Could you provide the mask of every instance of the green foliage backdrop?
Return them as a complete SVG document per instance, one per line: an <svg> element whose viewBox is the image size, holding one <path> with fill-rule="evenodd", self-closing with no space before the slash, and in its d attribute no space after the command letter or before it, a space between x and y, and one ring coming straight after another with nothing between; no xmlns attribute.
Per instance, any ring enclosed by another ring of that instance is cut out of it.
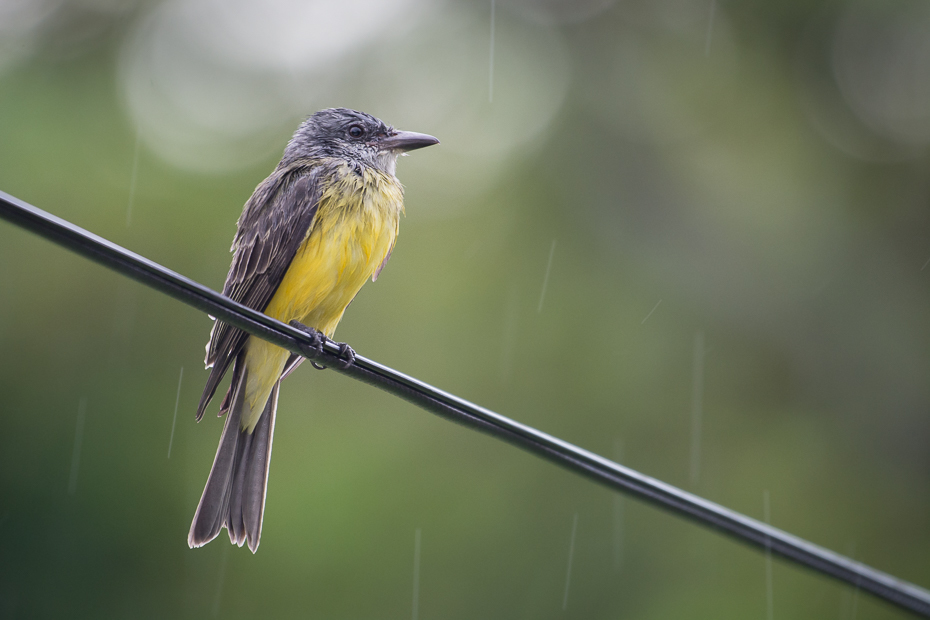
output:
<svg viewBox="0 0 930 620"><path fill-rule="evenodd" d="M222 287L235 220L252 189L274 166L287 137L303 116L330 104L361 108L403 128L432 133L444 143L399 161L408 212L390 266L351 305L337 335L364 354L528 424L759 519L767 491L772 524L923 586L930 586L930 158L930 14L920 2L541 2L498 0L491 51L491 3L398 2L221 4L198 2L0 2L0 170L0 188L214 288ZM222 423L211 414L194 424L209 318L9 225L0 228L0 617L403 618L413 615L415 530L421 530L418 618L767 618L765 556L632 500L624 499L513 448L447 423L344 377L301 367L282 389L261 548L255 556L220 539L199 550L187 549L187 530L212 460ZM770 584L775 618L904 618L897 609L776 560ZM578 518L566 599L571 531Z"/></svg>

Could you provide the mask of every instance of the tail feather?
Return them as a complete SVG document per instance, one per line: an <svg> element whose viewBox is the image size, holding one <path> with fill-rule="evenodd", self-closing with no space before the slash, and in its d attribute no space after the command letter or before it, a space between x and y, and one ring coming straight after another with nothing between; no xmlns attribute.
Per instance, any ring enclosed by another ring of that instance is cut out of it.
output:
<svg viewBox="0 0 930 620"><path fill-rule="evenodd" d="M235 374L239 381L232 390L231 404L212 469L193 520L188 539L191 548L202 546L217 536L223 527L227 528L231 542L240 546L247 543L253 554L259 546L272 445L275 418L280 382L276 383L255 428L251 433L239 428L244 406L244 388L247 378L247 368Z"/></svg>
<svg viewBox="0 0 930 620"><path fill-rule="evenodd" d="M250 492L245 495L251 500L243 505L243 513L247 528L257 531L256 542L256 549L260 535L268 483L269 467L274 433L275 417L280 386L280 381L275 384L265 412L270 415L264 415L262 424L267 427L267 432L262 432L255 436L254 445L256 454L263 454L261 458L256 460L262 463L261 467L254 466L250 468L250 474L245 481Z"/></svg>

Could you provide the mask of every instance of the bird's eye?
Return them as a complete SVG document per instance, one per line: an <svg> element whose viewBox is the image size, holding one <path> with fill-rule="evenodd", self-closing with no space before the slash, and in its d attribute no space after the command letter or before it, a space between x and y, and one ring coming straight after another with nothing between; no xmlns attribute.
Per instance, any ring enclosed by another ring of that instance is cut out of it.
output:
<svg viewBox="0 0 930 620"><path fill-rule="evenodd" d="M365 133L361 126L357 125L353 125L349 127L347 132L349 136L353 138L358 138L360 137Z"/></svg>

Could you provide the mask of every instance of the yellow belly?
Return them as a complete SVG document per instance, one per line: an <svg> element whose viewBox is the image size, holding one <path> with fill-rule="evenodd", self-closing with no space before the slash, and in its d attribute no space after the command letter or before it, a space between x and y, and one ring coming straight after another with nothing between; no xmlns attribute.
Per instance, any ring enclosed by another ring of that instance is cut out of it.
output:
<svg viewBox="0 0 930 620"><path fill-rule="evenodd" d="M388 255L396 238L400 215L403 209L402 189L397 180L375 171L365 171L361 177L345 167L337 181L324 190L310 234L298 250L275 294L265 310L266 314L283 322L297 320L331 337L346 308L366 281L370 279ZM290 352L251 336L246 343L246 365L248 372L245 400L250 411L243 411L241 426L252 432L274 385L279 378Z"/></svg>

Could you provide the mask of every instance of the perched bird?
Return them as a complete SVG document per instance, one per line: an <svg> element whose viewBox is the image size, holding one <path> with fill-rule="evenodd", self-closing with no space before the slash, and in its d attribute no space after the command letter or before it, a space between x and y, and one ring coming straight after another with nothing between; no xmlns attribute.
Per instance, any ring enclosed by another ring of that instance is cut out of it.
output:
<svg viewBox="0 0 930 620"><path fill-rule="evenodd" d="M392 252L403 208L403 188L395 175L397 157L408 151L439 143L437 139L425 134L396 130L371 115L337 107L316 112L298 127L274 172L259 185L244 206L231 249L233 258L223 291L226 296L284 322L299 323L331 338L344 312L367 279L376 280ZM207 343L206 368L212 368L196 413L199 421L227 370L232 366L232 379L218 415L228 414L214 462L187 539L192 548L207 544L226 526L231 541L241 547L246 542L254 554L260 539L280 381L304 359L217 320Z"/></svg>

